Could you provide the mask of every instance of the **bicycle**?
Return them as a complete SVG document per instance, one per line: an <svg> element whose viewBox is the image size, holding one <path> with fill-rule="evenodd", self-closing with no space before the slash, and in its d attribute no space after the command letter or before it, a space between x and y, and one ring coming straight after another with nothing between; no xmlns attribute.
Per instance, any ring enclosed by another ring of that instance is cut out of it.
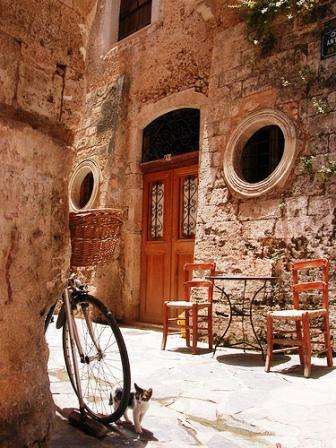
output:
<svg viewBox="0 0 336 448"><path fill-rule="evenodd" d="M45 333L52 319L55 309L59 310L55 328L62 329L63 351L66 369L71 383L79 401L80 416L84 420L88 414L96 420L103 423L110 423L118 420L124 412L128 404L131 382L130 366L126 346L118 325L113 315L101 301L89 293L88 288L72 273L68 280L68 284L59 300L50 309L45 320ZM113 402L112 393L114 386L119 386L124 390L121 399L115 407ZM92 264L92 259L85 254L85 259L81 258L75 262L76 266ZM116 245L116 228L112 233L108 232ZM101 246L102 260L106 261L108 257ZM109 257L113 251L114 247L108 249ZM72 232L73 255L75 244ZM106 231L105 233L102 246L106 243ZM81 244L87 244L85 237ZM98 254L94 253L96 263ZM97 239L102 241L101 234ZM106 213L106 208L101 214Z"/></svg>

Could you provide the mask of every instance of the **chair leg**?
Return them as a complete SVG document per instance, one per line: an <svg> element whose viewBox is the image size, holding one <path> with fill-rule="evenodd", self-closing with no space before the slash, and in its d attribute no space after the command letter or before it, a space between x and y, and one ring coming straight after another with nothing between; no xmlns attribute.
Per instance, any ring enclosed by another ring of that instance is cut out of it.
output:
<svg viewBox="0 0 336 448"><path fill-rule="evenodd" d="M302 343L303 345L302 336L302 328L301 321L297 321L295 322L296 326L296 331L297 339L298 339L300 343L299 350L299 357L301 366L304 366L304 357Z"/></svg>
<svg viewBox="0 0 336 448"><path fill-rule="evenodd" d="M309 378L311 374L311 349L310 332L310 328L309 317L308 313L304 313L302 317L303 335L303 345L304 367L304 377Z"/></svg>
<svg viewBox="0 0 336 448"><path fill-rule="evenodd" d="M324 315L324 337L326 350L327 362L328 367L332 367L333 365L333 351L331 341L330 329L329 318L327 314L325 317Z"/></svg>
<svg viewBox="0 0 336 448"><path fill-rule="evenodd" d="M267 349L265 365L265 371L268 372L270 371L271 363L272 363L273 349L273 318L270 312L267 315Z"/></svg>
<svg viewBox="0 0 336 448"><path fill-rule="evenodd" d="M163 310L163 335L161 349L164 350L165 350L167 341L168 331L168 306L165 304L164 303Z"/></svg>
<svg viewBox="0 0 336 448"><path fill-rule="evenodd" d="M190 347L190 314L189 310L185 310L185 327L186 345L188 347Z"/></svg>
<svg viewBox="0 0 336 448"><path fill-rule="evenodd" d="M198 330L198 311L197 306L198 305L194 304L192 306L192 354L197 354L197 348Z"/></svg>
<svg viewBox="0 0 336 448"><path fill-rule="evenodd" d="M212 318L213 320L212 313L212 308L208 308L208 337L209 349L212 349L213 347L213 323Z"/></svg>

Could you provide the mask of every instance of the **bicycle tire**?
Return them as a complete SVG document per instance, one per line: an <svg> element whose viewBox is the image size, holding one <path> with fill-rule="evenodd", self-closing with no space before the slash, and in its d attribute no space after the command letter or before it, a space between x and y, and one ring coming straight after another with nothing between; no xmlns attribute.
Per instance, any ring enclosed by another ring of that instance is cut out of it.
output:
<svg viewBox="0 0 336 448"><path fill-rule="evenodd" d="M128 405L131 383L131 377L129 361L126 346L120 329L112 314L100 300L90 295L85 295L75 299L75 311L80 313L84 306L89 306L90 310L88 314L93 325L94 332L104 355L99 359L88 359L97 357L97 350L88 330L85 318L78 316L74 319L85 356L86 360L81 360L76 346L75 348L85 409L94 419L106 423L114 422L120 418ZM73 365L68 326L66 321L63 328L63 350L66 368L74 391L78 395ZM112 392L115 386L121 387L123 392L117 408L113 409ZM99 323L91 318L98 311L104 323ZM106 342L107 346L104 351L102 344Z"/></svg>
<svg viewBox="0 0 336 448"><path fill-rule="evenodd" d="M46 333L46 332L51 321L52 321L54 310L56 306L56 304L53 304L50 308L45 319L44 324L44 333Z"/></svg>

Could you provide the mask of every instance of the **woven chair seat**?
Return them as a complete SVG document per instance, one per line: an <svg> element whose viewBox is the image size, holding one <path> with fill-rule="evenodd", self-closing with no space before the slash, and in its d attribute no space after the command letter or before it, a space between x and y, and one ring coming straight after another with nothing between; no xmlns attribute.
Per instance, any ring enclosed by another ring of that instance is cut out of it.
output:
<svg viewBox="0 0 336 448"><path fill-rule="evenodd" d="M177 301L172 301L166 302L167 306L171 308L192 308L193 303L194 304L198 304L197 305L199 308L203 306L206 307L210 305L210 302L197 302L199 303L187 301L183 301L175 300Z"/></svg>
<svg viewBox="0 0 336 448"><path fill-rule="evenodd" d="M286 310L274 311L271 313L273 317L275 317L278 319L295 319L299 320L302 318L303 314L308 313L310 319L324 315L327 311L325 309L307 310L301 310L293 309L291 310Z"/></svg>

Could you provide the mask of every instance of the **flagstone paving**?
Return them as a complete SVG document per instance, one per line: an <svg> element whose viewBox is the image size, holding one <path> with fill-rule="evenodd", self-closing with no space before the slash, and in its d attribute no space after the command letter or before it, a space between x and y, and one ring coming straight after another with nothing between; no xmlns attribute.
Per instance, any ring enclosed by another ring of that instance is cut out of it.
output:
<svg viewBox="0 0 336 448"><path fill-rule="evenodd" d="M264 364L260 354L235 349L219 348L214 357L203 343L199 355L193 355L183 345L183 340L177 335L169 337L166 351L160 351L161 332L151 329L124 327L122 331L127 345L132 371L132 380L144 387L153 387L154 392L150 407L143 421L145 431L140 437L135 434L132 426L112 424L108 435L103 440L96 439L73 427L58 413L50 444L51 448L153 447L182 448L190 446L217 448L275 448L277 441L284 448L336 448L336 370L326 367L325 359L313 359L312 379L305 379L297 356L280 356L269 373L264 373ZM48 331L48 340L50 353L49 368L51 388L56 405L60 408L77 407L77 402L65 371L61 345L61 334L53 325Z"/></svg>

